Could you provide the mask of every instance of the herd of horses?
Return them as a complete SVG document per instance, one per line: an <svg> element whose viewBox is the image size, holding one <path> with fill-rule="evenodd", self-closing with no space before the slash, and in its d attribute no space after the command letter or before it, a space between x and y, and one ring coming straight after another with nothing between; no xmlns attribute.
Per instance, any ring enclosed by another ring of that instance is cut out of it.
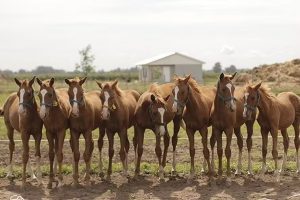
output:
<svg viewBox="0 0 300 200"><path fill-rule="evenodd" d="M120 158L123 168L123 174L128 177L128 154L130 146L127 129L133 126L134 130L133 144L135 155L135 177L139 175L143 146L145 129L149 129L154 132L156 139L155 152L158 159L159 168L158 175L160 180L164 180L164 171L170 139L167 124L173 120L174 126L174 132L171 139L173 148L172 174L176 174L176 150L179 128L183 127L186 131L189 142L189 150L191 161L189 180L193 178L195 174L194 158L195 154L195 145L194 138L195 132L199 131L202 137L203 151L205 161L203 165L209 177L215 174L214 149L217 142L218 168L218 176L222 177L222 158L223 154L222 133L226 135L225 155L227 160L227 175L230 175L231 144L233 132L236 136L239 152L236 174L241 174L243 139L241 132L241 127L244 123L247 128L248 173L253 175L251 160L253 125L256 119L260 125L262 138L262 173L267 172L266 161L268 135L269 131L273 139L272 154L275 164L275 174L279 175L285 168L289 143L287 128L292 125L294 127L295 135L296 160L297 172L300 172L299 151L300 97L291 92L284 92L275 96L264 86L259 83L254 85L248 84L242 87L236 87L233 81L236 74L226 75L222 73L218 78L216 87L202 86L195 81L191 76L181 77L175 76L173 82L159 85L155 83L150 85L147 91L140 95L136 90L122 90L118 85L118 81L102 83L98 82L99 90L95 91L85 92L83 88L86 78L64 79L69 88L55 89L54 84L54 78L43 81L35 78L40 87L38 94L39 103L36 101L33 85L35 77L30 80L19 80L15 78L15 82L19 87L18 91L9 96L0 112L6 126L10 153L7 178L13 178L12 159L15 146L14 139L14 130L20 132L23 145L23 160L22 187L26 184L27 169L32 177L38 180L41 176L40 161L41 156L40 147L43 126L45 126L49 147L50 173L48 187L51 188L57 174L59 187L63 184L62 168L63 156L63 146L67 128L70 129L70 145L73 155L73 185L79 185L78 163L80 158L79 145L79 140L81 133L85 140L85 148L83 156L86 165L84 178L85 182L90 182L91 158L94 147L92 133L95 129L99 130L98 146L99 150L99 175L104 178L102 157L103 137L107 135L109 143L109 160L107 174L108 181L112 173L112 159L114 155L114 134L118 133L120 140ZM35 140L36 174L31 168L29 156L29 140L31 134ZM280 171L277 163L278 155L277 146L279 129L283 137L284 153L282 165ZM210 139L211 155L208 146L208 129L212 125L212 135ZM162 152L161 143L162 137L164 143Z"/></svg>

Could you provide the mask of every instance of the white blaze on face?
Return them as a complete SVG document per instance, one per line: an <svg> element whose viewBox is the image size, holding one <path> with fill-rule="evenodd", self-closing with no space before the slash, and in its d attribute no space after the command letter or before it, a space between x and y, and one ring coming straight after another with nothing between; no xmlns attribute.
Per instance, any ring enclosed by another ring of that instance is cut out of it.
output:
<svg viewBox="0 0 300 200"><path fill-rule="evenodd" d="M41 118L43 118L41 119L45 118L46 114L46 106L44 105L45 103L45 95L47 92L47 90L46 89L42 89L40 93L41 93L42 99L42 104L40 109L40 113L39 113Z"/></svg>
<svg viewBox="0 0 300 200"><path fill-rule="evenodd" d="M175 92L174 97L174 101L172 109L173 109L173 112L177 112L177 108L178 94L179 89L177 85L174 90L174 94Z"/></svg>
<svg viewBox="0 0 300 200"><path fill-rule="evenodd" d="M24 99L25 89L21 89L20 92L20 99L19 104L20 102L18 112L21 113L25 112L24 105L21 104L24 103Z"/></svg>
<svg viewBox="0 0 300 200"><path fill-rule="evenodd" d="M236 107L236 106L232 97L233 97L232 94L231 90L232 88L232 84L231 83L227 83L226 86L229 90L230 91L230 95L232 99L230 101L231 107L234 111Z"/></svg>
<svg viewBox="0 0 300 200"><path fill-rule="evenodd" d="M163 121L164 117L165 109L163 108L158 108L158 112L160 113L161 123L165 123ZM165 127L164 125L160 125L159 128L159 132L160 136L164 136L165 132L166 132Z"/></svg>
<svg viewBox="0 0 300 200"><path fill-rule="evenodd" d="M75 87L73 88L74 100L72 108L72 112L73 114L78 116L79 112L78 103L76 102L77 100L77 95L78 89Z"/></svg>
<svg viewBox="0 0 300 200"><path fill-rule="evenodd" d="M244 107L243 116L245 119L247 116L247 107ZM247 98L248 100L249 93L245 93L245 104L247 104Z"/></svg>
<svg viewBox="0 0 300 200"><path fill-rule="evenodd" d="M104 102L103 106L104 105L103 109L102 114L103 119L108 119L108 100L110 96L108 92L106 90L104 93L104 98L105 98Z"/></svg>

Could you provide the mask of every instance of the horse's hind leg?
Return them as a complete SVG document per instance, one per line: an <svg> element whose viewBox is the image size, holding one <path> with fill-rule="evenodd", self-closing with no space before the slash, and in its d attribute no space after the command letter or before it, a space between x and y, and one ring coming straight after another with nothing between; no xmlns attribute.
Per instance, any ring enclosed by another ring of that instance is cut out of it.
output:
<svg viewBox="0 0 300 200"><path fill-rule="evenodd" d="M103 128L99 128L99 135L98 142L99 158L99 175L100 177L104 177L103 169L102 154L103 143L103 139L105 135L105 129Z"/></svg>
<svg viewBox="0 0 300 200"><path fill-rule="evenodd" d="M300 173L300 169L299 154L299 145L300 147L299 133L300 117L298 118L297 118L293 124L294 129L295 133L295 137L294 141L296 152L296 161L297 171L295 172Z"/></svg>
<svg viewBox="0 0 300 200"><path fill-rule="evenodd" d="M177 116L175 116L174 120L173 118L174 128L174 132L172 138L173 155L172 170L171 172L174 176L176 173L176 150L178 139L178 133L180 129L180 122L182 119L181 117Z"/></svg>
<svg viewBox="0 0 300 200"><path fill-rule="evenodd" d="M236 170L235 175L239 175L241 174L242 162L242 156L243 142L243 138L242 136L240 127L238 127L234 129L234 132L237 138L237 142L239 150L238 159L237 169Z"/></svg>
<svg viewBox="0 0 300 200"><path fill-rule="evenodd" d="M90 178L91 162L91 158L94 147L94 142L92 136L92 132L90 131L88 131L83 134L83 135L85 139L85 150L83 155L86 166L85 174L84 179L89 185Z"/></svg>
<svg viewBox="0 0 300 200"><path fill-rule="evenodd" d="M229 176L231 172L230 170L231 154L231 145L233 130L233 128L229 128L224 131L226 135L226 143L225 154L227 161L227 176Z"/></svg>
<svg viewBox="0 0 300 200"><path fill-rule="evenodd" d="M47 131L46 132L47 139L48 141L49 148L48 157L49 155L50 171L49 176L48 189L51 189L52 187L52 183L54 180L53 164L54 160L55 153L54 150L54 139L52 133L51 133Z"/></svg>
<svg viewBox="0 0 300 200"><path fill-rule="evenodd" d="M10 153L9 158L9 162L7 175L6 177L11 180L12 180L13 176L13 165L12 161L13 153L15 148L14 135L14 130L11 126L6 124L7 130L7 134L9 141L9 149Z"/></svg>
<svg viewBox="0 0 300 200"><path fill-rule="evenodd" d="M63 147L65 136L65 132L66 132L65 130L61 130L56 137L57 137L56 144L57 142L56 147L57 145L56 152L56 156L58 164L58 182L59 180L58 187L59 187L63 185L62 167L63 157Z"/></svg>
<svg viewBox="0 0 300 200"><path fill-rule="evenodd" d="M42 136L42 132L38 133L33 135L35 142L35 152L36 166L37 164L36 171L37 171L36 174L38 179L36 180L40 181L39 180L42 176L40 163L41 155L40 147Z"/></svg>
<svg viewBox="0 0 300 200"><path fill-rule="evenodd" d="M21 135L23 147L23 151L22 160L23 164L22 179L22 186L23 190L25 188L26 180L26 169L29 158L29 142L30 134L26 132L22 132Z"/></svg>
<svg viewBox="0 0 300 200"><path fill-rule="evenodd" d="M140 166L141 158L143 153L143 149L144 135L145 129L141 127L140 127L137 125L135 125L135 132L136 136L135 136L137 143L137 156L135 172L135 177L139 175L140 171Z"/></svg>
<svg viewBox="0 0 300 200"><path fill-rule="evenodd" d="M208 167L208 175L211 176L211 167L209 157L210 157L209 153L208 144L208 132L207 127L204 127L204 128L200 130L200 132L202 139L203 149L203 153L205 160L203 163L207 163Z"/></svg>
<svg viewBox="0 0 300 200"><path fill-rule="evenodd" d="M162 164L162 158L161 160L162 155L161 144L161 139L160 135L157 134L156 137L156 145L155 149L156 155L158 159L159 165L159 169L158 173L159 177L159 181L163 181L164 179L164 170Z"/></svg>
<svg viewBox="0 0 300 200"><path fill-rule="evenodd" d="M163 169L166 165L166 161L168 149L170 141L170 137L168 132L167 130L164 136L164 145L163 158L162 163Z"/></svg>
<svg viewBox="0 0 300 200"><path fill-rule="evenodd" d="M110 181L112 172L112 159L114 155L114 133L113 133L109 131L107 131L107 133L109 144L108 155L109 153L109 160L107 174L107 180Z"/></svg>
<svg viewBox="0 0 300 200"><path fill-rule="evenodd" d="M272 154L275 165L275 169L274 173L277 177L278 175L278 152L277 148L278 140L278 132L277 128L273 128L271 129L272 141Z"/></svg>
<svg viewBox="0 0 300 200"><path fill-rule="evenodd" d="M287 153L289 145L289 137L286 129L282 129L281 132L283 138L284 152L282 164L280 171L280 173L284 173L286 167L287 157Z"/></svg>
<svg viewBox="0 0 300 200"><path fill-rule="evenodd" d="M126 178L128 175L128 174L126 162L127 153L125 147L126 139L127 135L127 131L126 128L124 129L119 132L118 132L120 139L120 149L119 153L121 162L122 162L123 170L123 174Z"/></svg>
<svg viewBox="0 0 300 200"><path fill-rule="evenodd" d="M247 132L247 137L246 141L247 143L248 157L248 175L253 175L252 164L251 156L252 144L253 127L253 125L254 121L249 121L251 122L246 122Z"/></svg>
<svg viewBox="0 0 300 200"><path fill-rule="evenodd" d="M195 154L195 150L194 137L195 131L189 128L186 129L189 141L189 148L190 156L191 160L190 173L189 179L193 179L195 174L194 160Z"/></svg>
<svg viewBox="0 0 300 200"><path fill-rule="evenodd" d="M79 141L80 133L76 132L72 130L69 132L71 133L70 144L72 149L74 162L73 165L73 185L75 186L79 184L78 179L79 179L78 166L79 161L80 157L79 146Z"/></svg>
<svg viewBox="0 0 300 200"><path fill-rule="evenodd" d="M267 152L268 140L268 133L269 131L267 129L261 128L262 144L262 153L263 161L262 166L261 173L264 174L267 172L266 159Z"/></svg>
<svg viewBox="0 0 300 200"><path fill-rule="evenodd" d="M215 137L217 137L214 132L215 128L213 126L212 128L212 132L210 140L211 152L212 152L211 161L211 173L214 174L215 174L215 167L214 154L214 150L215 144L217 140L217 138Z"/></svg>

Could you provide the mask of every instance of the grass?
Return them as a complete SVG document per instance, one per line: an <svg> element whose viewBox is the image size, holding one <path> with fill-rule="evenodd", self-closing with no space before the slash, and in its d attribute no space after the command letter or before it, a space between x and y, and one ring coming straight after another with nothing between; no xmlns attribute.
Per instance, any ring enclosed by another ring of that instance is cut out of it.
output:
<svg viewBox="0 0 300 200"><path fill-rule="evenodd" d="M6 81L0 84L0 105L3 105L8 95L18 89L14 81ZM128 89L129 88L137 90L141 93L147 89L148 84L134 82L130 83L120 82L120 87L124 89ZM144 162L141 166L142 173L151 174L157 174L158 167L157 163L150 163ZM272 91L276 94L283 91L293 91L300 95L300 87L280 87L274 86L276 87L272 87ZM261 168L261 151L256 151L252 154L257 158L253 164L253 169L256 174ZM204 79L204 83L207 85L215 85L218 75L213 73L205 74ZM185 174L189 173L190 167L190 162L177 163L177 169L178 173L183 173ZM287 164L287 169L291 171L295 170L296 166L293 155L295 150L289 150L288 158L290 157L289 161ZM4 124L3 120L0 120L0 140L7 139L6 132L6 128ZM145 143L149 143L154 144L156 140L148 140L146 139L154 138L154 134L150 130L146 130L145 137ZM87 81L85 87L87 91L99 89L98 88L97 84L93 81ZM120 162L116 163L113 163L113 172L121 172L122 166ZM72 165L63 165L63 173L68 174L72 173ZM254 125L254 136L260 136L260 127L256 122ZM18 178L21 174L21 166L15 166L14 173ZM0 177L5 177L6 173L6 166L0 166ZM42 165L42 171L44 175L48 175L49 169L48 165ZM66 87L66 84L61 80L55 83L55 87ZM179 138L187 138L186 134L184 130L180 128ZM96 174L98 171L97 165L94 162L92 165L92 173ZM171 123L167 126L170 131L171 137L173 133L173 124ZM128 130L130 141L133 136L133 127ZM236 160L237 159L233 158L231 164L232 169L235 169L236 165ZM171 165L167 163L166 169L166 173L171 173ZM196 172L200 173L201 165L195 164ZM271 168L275 168L272 160L268 158L269 163L268 164ZM294 135L292 127L291 126L288 130L289 135L292 136ZM178 140L178 146L188 141L186 140ZM95 139L98 138L98 131L94 131L93 136ZM246 129L243 125L242 130L244 137L246 136ZM196 134L196 140L201 142L200 134ZM132 173L134 169L133 163L131 163L129 168ZM247 163L243 161L243 170L247 171L246 170ZM15 134L15 139L20 139L20 134ZM84 168L84 164L80 166L80 171L83 172ZM37 91L39 85L35 84L34 87ZM282 138L278 145L282 147ZM104 166L107 166L107 160L104 160ZM44 130L43 135L43 139L46 139ZM67 133L66 139L70 138L69 137L69 133ZM224 160L224 171L225 169L225 158ZM260 140L255 140L260 144ZM211 132L211 128L209 128L209 133ZM186 149L187 154L189 149ZM143 156L145 158L145 152ZM202 158L202 151L201 156Z"/></svg>

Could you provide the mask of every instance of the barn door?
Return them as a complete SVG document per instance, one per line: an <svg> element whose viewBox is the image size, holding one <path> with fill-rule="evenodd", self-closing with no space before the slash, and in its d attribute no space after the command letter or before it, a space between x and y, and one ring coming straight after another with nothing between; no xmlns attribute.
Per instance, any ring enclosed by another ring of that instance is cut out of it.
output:
<svg viewBox="0 0 300 200"><path fill-rule="evenodd" d="M166 82L170 82L171 80L171 68L168 66L164 66L163 69L163 74L165 83Z"/></svg>

